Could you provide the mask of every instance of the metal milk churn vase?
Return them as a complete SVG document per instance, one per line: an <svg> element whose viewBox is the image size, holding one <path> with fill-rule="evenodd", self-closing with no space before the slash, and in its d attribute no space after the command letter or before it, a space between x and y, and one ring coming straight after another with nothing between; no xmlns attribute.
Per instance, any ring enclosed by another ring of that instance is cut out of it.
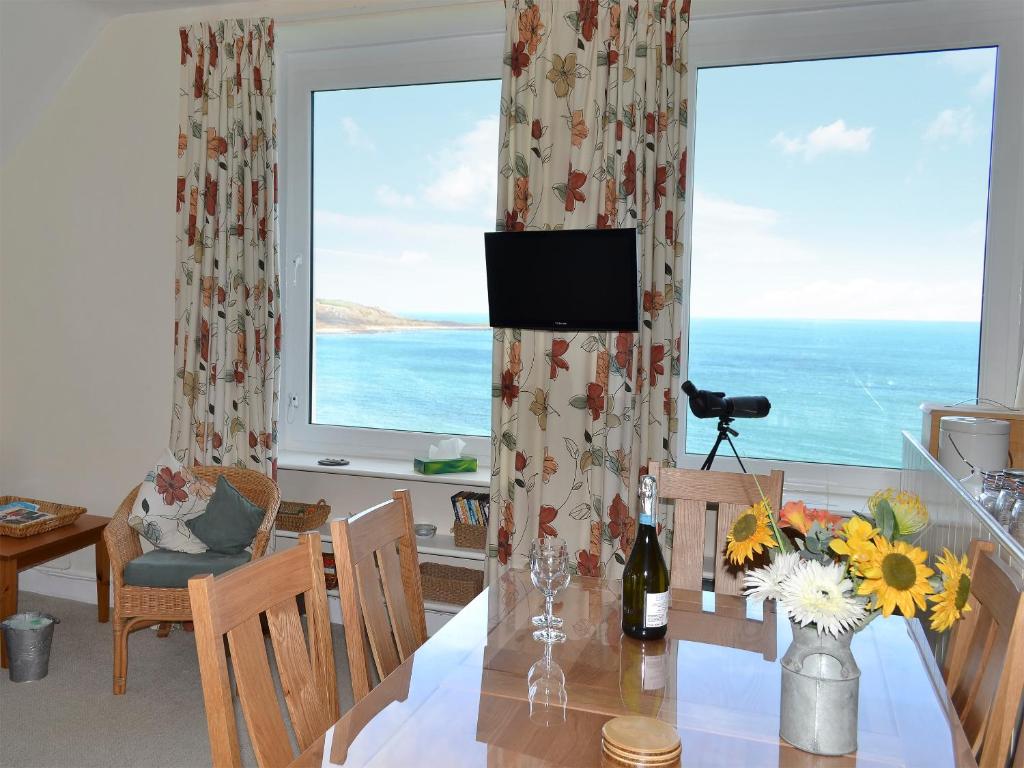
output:
<svg viewBox="0 0 1024 768"><path fill-rule="evenodd" d="M837 638L827 633L819 633L815 625L803 627L791 621L793 640L782 660L780 737L801 750L820 755L841 755L853 752L857 749L858 702L860 671L850 650L853 632L843 632Z"/></svg>

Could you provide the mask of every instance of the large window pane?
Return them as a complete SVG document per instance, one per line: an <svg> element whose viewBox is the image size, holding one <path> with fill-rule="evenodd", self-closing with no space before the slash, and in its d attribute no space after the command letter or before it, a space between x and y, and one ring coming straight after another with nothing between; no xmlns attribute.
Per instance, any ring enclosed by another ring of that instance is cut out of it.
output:
<svg viewBox="0 0 1024 768"><path fill-rule="evenodd" d="M695 181L688 374L698 387L739 395L767 394L774 407L767 419L738 421L740 452L755 457L886 467L898 466L901 429L919 430L921 401L952 403L976 398L996 49L992 48L706 69L698 71L694 169ZM704 454L715 440L714 422L687 417L686 451Z"/></svg>
<svg viewBox="0 0 1024 768"><path fill-rule="evenodd" d="M322 424L477 435L489 430L491 338L488 328L482 233L494 227L500 82L485 81L316 92L313 97L313 323L312 422Z"/></svg>

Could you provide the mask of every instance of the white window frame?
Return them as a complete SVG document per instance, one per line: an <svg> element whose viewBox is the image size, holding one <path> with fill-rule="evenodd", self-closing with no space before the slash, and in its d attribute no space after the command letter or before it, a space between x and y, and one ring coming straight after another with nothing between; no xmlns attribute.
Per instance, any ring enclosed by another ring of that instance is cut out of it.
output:
<svg viewBox="0 0 1024 768"><path fill-rule="evenodd" d="M984 275L979 396L1010 404L1014 399L1021 350L1022 309L1020 291L1024 276L1024 225L1017 224L1017 212L1024 208L1024 46L1024 7L1016 0L776 0L702 0L694 5L688 39L690 104L695 105L699 68L989 46L999 46ZM280 25L278 44L284 112L278 117L283 183L280 216L282 224L282 294L286 316L282 363L281 449L405 458L439 439L435 434L309 424L310 320L309 262L310 246L310 97L314 90L501 78L505 15L499 2L438 3L443 6L426 9L393 4L390 12ZM898 481L898 470L774 460L744 460L752 472L781 466L787 473L787 492L819 498L854 497ZM685 453L686 419L681 412L676 456L680 466L699 466L704 456ZM468 451L485 461L490 452L488 437L471 437ZM681 370L687 370L688 317L684 310ZM716 460L715 469L738 469L724 449ZM685 242L690 242L693 195L689 195ZM689 288L689 249L684 256L685 285ZM694 179L694 150L690 154L689 178ZM691 119L689 144L692 148L695 119Z"/></svg>
<svg viewBox="0 0 1024 768"><path fill-rule="evenodd" d="M694 146L697 75L700 68L999 46L992 143L979 368L979 396L1013 405L1020 359L1022 314L1020 291L1024 274L1024 235L1016 224L1024 206L1024 149L1021 138L1024 113L1024 7L1018 0L974 0L969 3L946 0L706 0L695 4L689 32L689 102L695 109L689 127L689 146ZM808 494L817 499L859 497L885 486L898 485L899 470L841 465L743 458L748 471L766 472L772 468L785 469L787 494ZM681 396L677 456L678 466L699 467L704 455L685 453L687 400ZM738 465L725 445L715 460L715 469L737 471ZM684 310L681 370L686 372L689 317ZM686 243L692 242L693 194L687 202ZM684 280L689 292L690 249L684 255ZM688 178L694 179L694 159L699 147L689 154ZM695 382L700 386L713 387L715 382ZM743 456L742 437L736 445ZM742 432L742 420L734 425ZM729 394L759 394L753 391Z"/></svg>
<svg viewBox="0 0 1024 768"><path fill-rule="evenodd" d="M282 298L285 316L282 361L281 413L279 423L282 450L366 457L401 458L426 454L428 446L447 436L443 434L319 424L311 423L311 195L311 104L314 91L496 79L500 79L504 41L504 12L500 4L473 3L354 16L283 28L278 35L282 51L280 84L285 108L278 121L284 184L279 214L282 225ZM481 464L489 464L490 438L482 436L461 436L467 444L466 454L478 457Z"/></svg>

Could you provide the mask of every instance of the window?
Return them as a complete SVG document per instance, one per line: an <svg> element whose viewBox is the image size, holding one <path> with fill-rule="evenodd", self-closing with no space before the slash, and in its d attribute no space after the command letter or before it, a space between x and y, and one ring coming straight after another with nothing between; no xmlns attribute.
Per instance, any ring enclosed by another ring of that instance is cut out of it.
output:
<svg viewBox="0 0 1024 768"><path fill-rule="evenodd" d="M760 458L898 468L901 454L900 430L920 431L922 401L951 404L977 398L996 48L983 48L700 69L697 84L688 372L698 387L726 391L729 395L765 394L774 406L767 418L741 422L741 452ZM686 452L706 453L715 438L715 423L688 415Z"/></svg>
<svg viewBox="0 0 1024 768"><path fill-rule="evenodd" d="M490 425L491 333L488 327L482 233L494 227L500 80L314 92L312 96L312 198L313 349L311 377L312 424L484 436Z"/></svg>

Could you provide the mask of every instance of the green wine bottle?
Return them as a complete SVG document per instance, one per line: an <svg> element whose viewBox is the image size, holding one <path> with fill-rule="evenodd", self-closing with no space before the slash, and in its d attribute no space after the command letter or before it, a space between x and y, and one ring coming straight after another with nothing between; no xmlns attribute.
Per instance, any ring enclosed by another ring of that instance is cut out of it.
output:
<svg viewBox="0 0 1024 768"><path fill-rule="evenodd" d="M642 640L662 639L667 633L669 597L669 574L659 545L655 523L655 508L657 500L657 483L653 477L646 475L641 478L638 493L640 500L640 512L638 532L632 550L624 568L622 602L623 606L622 629L627 636Z"/></svg>

